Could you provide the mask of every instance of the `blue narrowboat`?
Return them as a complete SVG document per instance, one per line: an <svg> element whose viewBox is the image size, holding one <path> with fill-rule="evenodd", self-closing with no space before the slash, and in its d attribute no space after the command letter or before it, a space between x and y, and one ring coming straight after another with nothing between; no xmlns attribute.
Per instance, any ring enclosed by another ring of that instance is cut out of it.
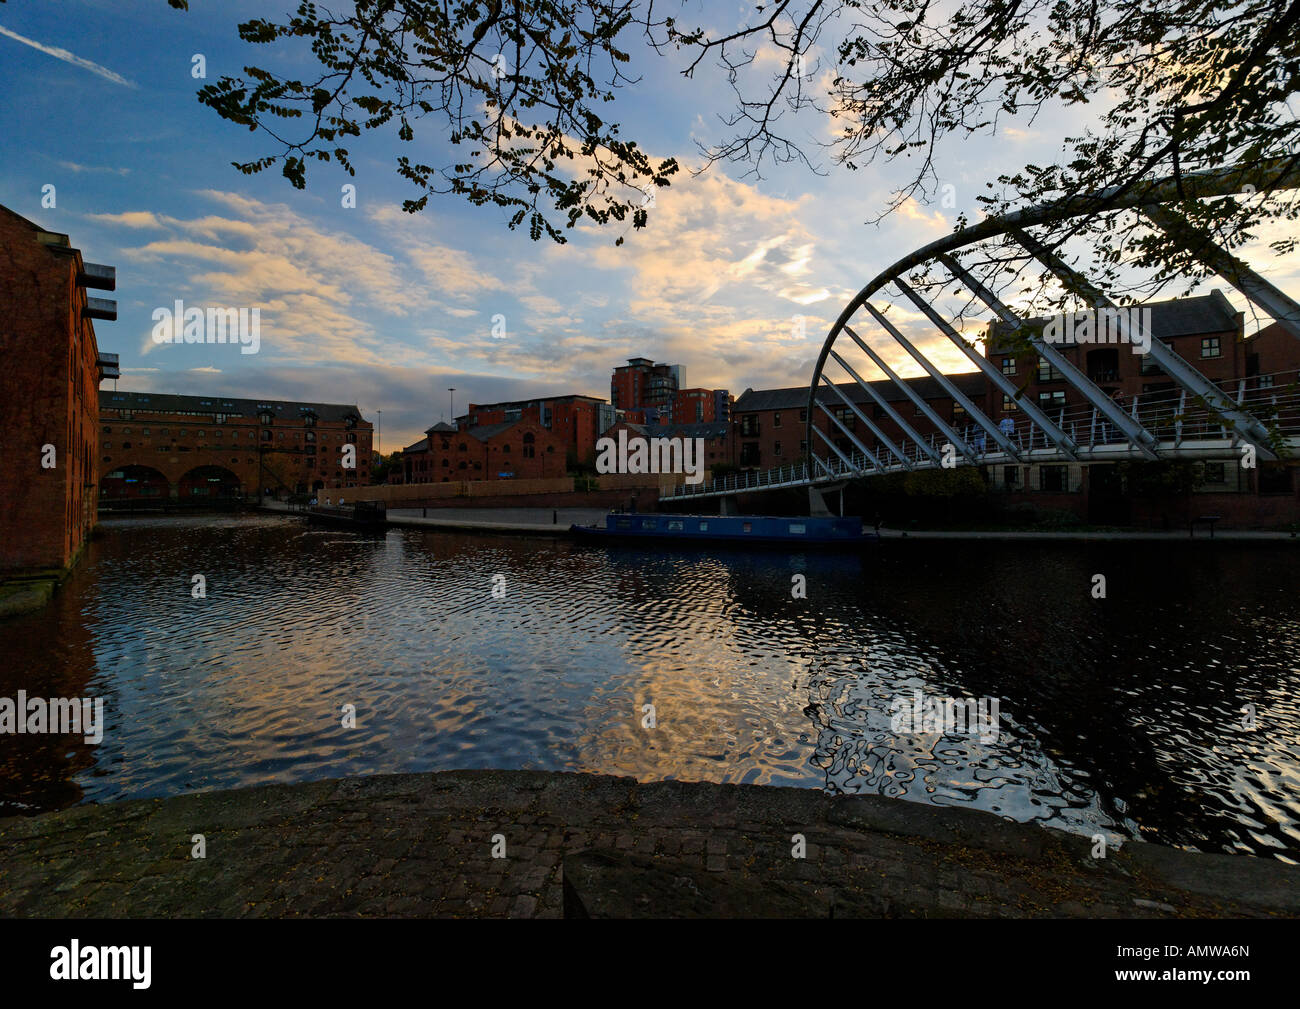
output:
<svg viewBox="0 0 1300 1009"><path fill-rule="evenodd" d="M876 532L864 531L861 517L804 517L738 516L619 513L609 513L601 525L586 526L572 525L570 532L578 538L605 541L653 539L694 543L723 542L748 542L792 546L802 544L831 545L849 545L878 540Z"/></svg>

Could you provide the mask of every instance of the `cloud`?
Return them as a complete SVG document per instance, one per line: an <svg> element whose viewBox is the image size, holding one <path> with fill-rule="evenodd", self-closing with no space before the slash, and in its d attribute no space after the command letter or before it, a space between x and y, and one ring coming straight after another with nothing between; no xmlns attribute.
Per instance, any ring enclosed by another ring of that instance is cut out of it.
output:
<svg viewBox="0 0 1300 1009"><path fill-rule="evenodd" d="M108 173L122 175L130 174L131 169L126 167L91 166L82 165L71 161L61 160L56 163L66 170L76 173Z"/></svg>
<svg viewBox="0 0 1300 1009"><path fill-rule="evenodd" d="M137 85L111 70L76 55L65 49L47 45L20 35L0 25L0 34L8 37L64 62L90 71L114 83L130 88L137 88Z"/></svg>

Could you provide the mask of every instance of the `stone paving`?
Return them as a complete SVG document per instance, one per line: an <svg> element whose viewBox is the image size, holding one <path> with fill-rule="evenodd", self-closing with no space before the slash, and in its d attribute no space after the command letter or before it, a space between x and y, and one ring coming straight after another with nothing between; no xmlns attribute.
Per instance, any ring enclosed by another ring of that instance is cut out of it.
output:
<svg viewBox="0 0 1300 1009"><path fill-rule="evenodd" d="M1103 860L1089 858L1089 840L975 811L946 809L875 796L834 797L808 789L637 781L628 778L547 772L463 771L364 777L84 806L42 816L0 820L0 915L55 917L258 917L337 916L554 917L566 916L1021 917L1292 917L1300 913L1300 867L1247 856L1198 855L1132 842ZM806 858L793 858L794 834L804 835ZM203 834L206 858L192 858L195 834Z"/></svg>

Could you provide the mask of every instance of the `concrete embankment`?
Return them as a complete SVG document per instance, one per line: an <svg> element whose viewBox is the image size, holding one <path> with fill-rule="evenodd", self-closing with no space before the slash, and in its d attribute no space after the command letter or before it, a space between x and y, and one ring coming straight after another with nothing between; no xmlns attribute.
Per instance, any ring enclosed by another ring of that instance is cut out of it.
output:
<svg viewBox="0 0 1300 1009"><path fill-rule="evenodd" d="M1247 856L1195 854L1135 842L1094 861L1088 839L984 814L872 796L833 797L808 789L670 782L642 783L612 776L524 771L460 771L341 779L77 807L36 817L0 820L0 914L7 916L277 916L454 916L1137 917L1292 917L1300 913L1300 867ZM195 858L200 833L205 857Z"/></svg>

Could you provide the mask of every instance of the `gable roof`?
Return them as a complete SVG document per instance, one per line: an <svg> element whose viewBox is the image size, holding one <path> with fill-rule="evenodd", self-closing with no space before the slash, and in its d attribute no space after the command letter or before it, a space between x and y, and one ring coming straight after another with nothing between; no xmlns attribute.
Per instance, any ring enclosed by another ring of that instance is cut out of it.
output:
<svg viewBox="0 0 1300 1009"><path fill-rule="evenodd" d="M269 408L279 420L295 420L309 411L314 412L320 421L341 422L351 415L356 415L360 423L367 423L356 406L266 399L261 400L219 396L191 396L174 394L99 390L99 409L126 410L143 413L221 414L253 418L264 408Z"/></svg>
<svg viewBox="0 0 1300 1009"><path fill-rule="evenodd" d="M807 408L808 402L808 386L767 390L746 390L735 402L731 412L736 413ZM986 382L981 372L965 372L945 375L962 393L971 398L983 397L987 390ZM949 398L938 381L927 375L904 379L905 383L924 400ZM890 380L883 379L867 383L887 402L906 401L906 394ZM837 383L837 387L855 404L873 402L872 398L854 382ZM832 405L841 405L842 401L823 386L817 401Z"/></svg>

